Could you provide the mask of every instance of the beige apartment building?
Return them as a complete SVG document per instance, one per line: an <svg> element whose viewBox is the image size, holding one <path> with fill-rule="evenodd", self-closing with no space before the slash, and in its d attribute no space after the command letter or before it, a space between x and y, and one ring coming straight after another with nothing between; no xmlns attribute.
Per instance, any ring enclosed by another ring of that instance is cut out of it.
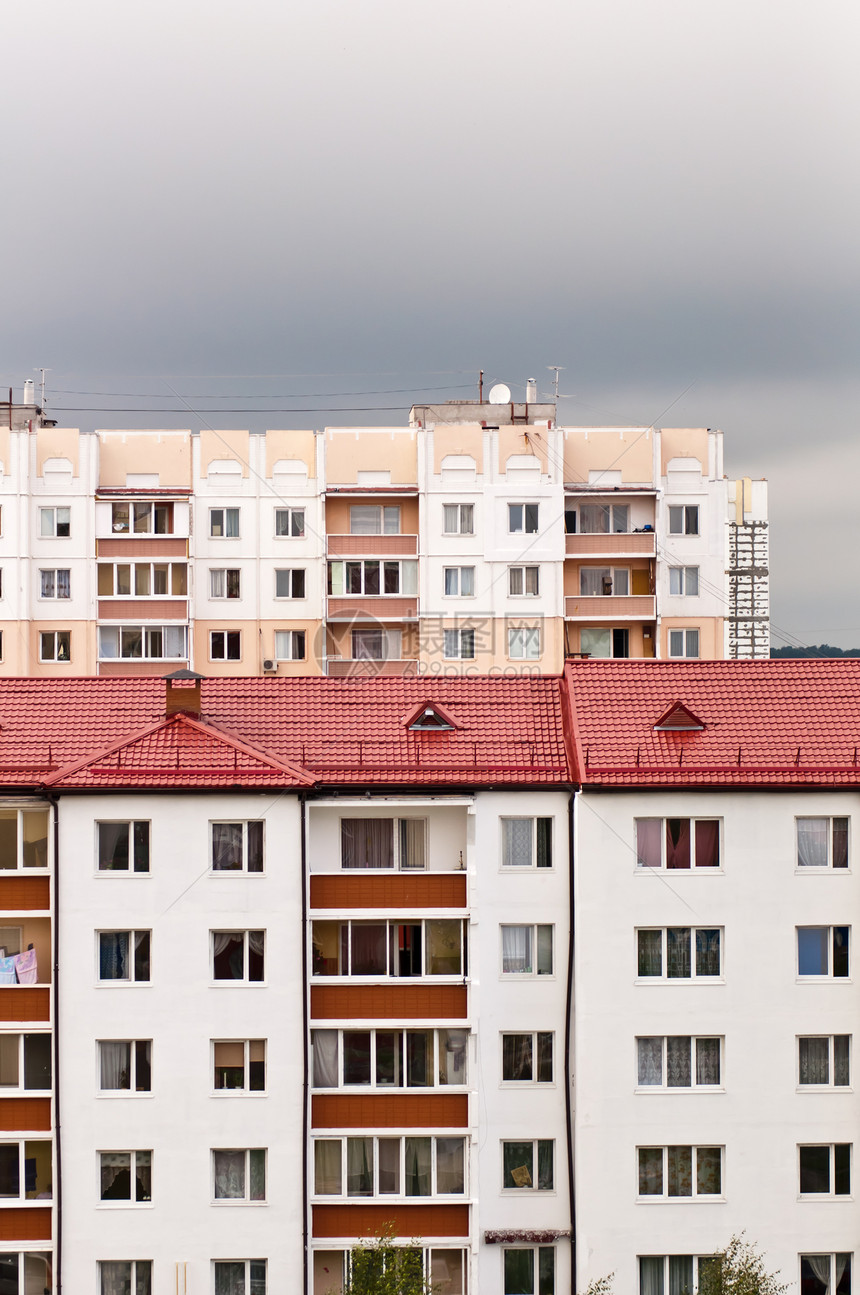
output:
<svg viewBox="0 0 860 1295"><path fill-rule="evenodd" d="M467 402L414 407L408 426L265 431L107 430L88 432L55 426L33 403L0 405L0 673L7 675L161 674L186 666L204 675L556 673L568 657L747 659L768 656L767 482L725 479L722 432L705 428L558 427L554 404Z"/></svg>

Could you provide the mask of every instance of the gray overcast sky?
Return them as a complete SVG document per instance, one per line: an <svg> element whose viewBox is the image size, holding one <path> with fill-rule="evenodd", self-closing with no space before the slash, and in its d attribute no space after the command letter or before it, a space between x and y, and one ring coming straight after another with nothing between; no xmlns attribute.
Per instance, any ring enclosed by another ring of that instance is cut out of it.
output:
<svg viewBox="0 0 860 1295"><path fill-rule="evenodd" d="M0 382L19 386L37 364L50 366L49 393L64 425L199 426L194 416L70 413L68 406L173 406L169 385L198 405L247 404L254 393L274 408L334 405L345 412L205 417L216 426L309 426L355 422L400 423L406 410L348 413L349 406L396 405L410 396L334 394L442 387L440 399L471 386L478 366L516 386L532 375L547 384L546 364L563 364L561 418L568 423L636 422L723 427L729 474L768 475L771 485L773 618L802 641L860 645L858 509L858 175L860 10L854 0L406 0L153 0L133 6L109 0L11 0L4 8L2 275L0 279ZM61 393L153 392L152 402Z"/></svg>

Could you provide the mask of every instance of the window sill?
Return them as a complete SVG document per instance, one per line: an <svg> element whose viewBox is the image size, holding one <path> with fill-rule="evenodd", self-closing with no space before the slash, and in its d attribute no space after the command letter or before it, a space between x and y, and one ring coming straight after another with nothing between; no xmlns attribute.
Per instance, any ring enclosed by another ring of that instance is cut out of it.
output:
<svg viewBox="0 0 860 1295"><path fill-rule="evenodd" d="M836 868L829 866L816 866L796 867L794 871L794 876L807 876L811 875L818 876L824 875L833 876L851 876L853 870L849 867L842 867Z"/></svg>
<svg viewBox="0 0 860 1295"><path fill-rule="evenodd" d="M850 976L816 975L797 975L795 982L797 984L828 985L833 984L846 985L850 985L854 982Z"/></svg>
<svg viewBox="0 0 860 1295"><path fill-rule="evenodd" d="M233 980L224 979L222 980L213 980L209 982L209 987L218 988L226 987L255 989L267 987L267 981L255 981Z"/></svg>
<svg viewBox="0 0 860 1295"><path fill-rule="evenodd" d="M723 1195L713 1195L702 1194L693 1196L636 1196L636 1204L673 1205L705 1204L725 1203L726 1199Z"/></svg>
<svg viewBox="0 0 860 1295"><path fill-rule="evenodd" d="M819 1202L837 1203L839 1202L852 1203L855 1199L853 1194L838 1195L831 1193L812 1193L808 1194L798 1194L796 1198L798 1203Z"/></svg>
<svg viewBox="0 0 860 1295"><path fill-rule="evenodd" d="M646 865L636 865L634 869L634 875L647 875L655 873L665 876L689 875L725 875L725 869L721 866L705 866L681 868L654 867Z"/></svg>
<svg viewBox="0 0 860 1295"><path fill-rule="evenodd" d="M130 987L137 988L151 988L152 981L116 980L96 980L96 988L126 988Z"/></svg>
<svg viewBox="0 0 860 1295"><path fill-rule="evenodd" d="M349 984L359 986L385 986L401 984L411 985L415 984L424 986L440 984L447 985L462 985L468 983L468 977L458 974L402 976L373 975L369 976L349 975L326 975L311 973L311 983L320 985L341 984ZM551 979L555 977L542 977L542 979Z"/></svg>
<svg viewBox="0 0 860 1295"><path fill-rule="evenodd" d="M6 1198L0 1199L0 1212L4 1209L27 1207L33 1207L51 1209L54 1203L52 1198L34 1198L26 1197L24 1198Z"/></svg>
<svg viewBox="0 0 860 1295"><path fill-rule="evenodd" d="M634 1091L635 1095L666 1095L671 1096L682 1095L724 1094L726 1090L724 1085L709 1086L705 1085L696 1085L673 1087L669 1087L654 1085L635 1086Z"/></svg>
<svg viewBox="0 0 860 1295"><path fill-rule="evenodd" d="M147 872L135 871L132 869L96 869L92 875L97 878L117 878L152 879L152 873L148 871Z"/></svg>
<svg viewBox="0 0 860 1295"><path fill-rule="evenodd" d="M850 1094L855 1091L853 1085L817 1084L798 1084L795 1091L800 1094L820 1094L824 1093L843 1094Z"/></svg>
<svg viewBox="0 0 860 1295"><path fill-rule="evenodd" d="M218 1099L223 1098L233 1099L238 1098L265 1098L269 1096L268 1091L236 1089L219 1089L210 1091L209 1097Z"/></svg>
<svg viewBox="0 0 860 1295"><path fill-rule="evenodd" d="M725 977L716 977L700 976L698 977L638 977L633 980L635 985L690 985L707 986L726 985Z"/></svg>
<svg viewBox="0 0 860 1295"><path fill-rule="evenodd" d="M126 1099L143 1100L152 1098L154 1094L150 1091L142 1091L140 1092L128 1090L100 1090L97 1094L97 1099L105 1099L109 1100Z"/></svg>
<svg viewBox="0 0 860 1295"><path fill-rule="evenodd" d="M125 1210L129 1209L136 1210L151 1209L153 1205L152 1201L139 1202L121 1201L100 1201L96 1207L101 1210L120 1209Z"/></svg>

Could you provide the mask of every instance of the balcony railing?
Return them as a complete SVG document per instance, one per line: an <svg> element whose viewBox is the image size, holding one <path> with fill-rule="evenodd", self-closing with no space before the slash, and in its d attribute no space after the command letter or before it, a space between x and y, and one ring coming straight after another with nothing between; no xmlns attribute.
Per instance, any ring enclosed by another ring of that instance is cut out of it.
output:
<svg viewBox="0 0 860 1295"><path fill-rule="evenodd" d="M594 556L598 555L652 557L656 555L656 537L654 532L635 532L631 533L585 534L566 534L566 556Z"/></svg>
<svg viewBox="0 0 860 1295"><path fill-rule="evenodd" d="M327 597L327 618L337 620L360 620L364 619L382 622L418 618L418 597L392 595L342 595Z"/></svg>
<svg viewBox="0 0 860 1295"><path fill-rule="evenodd" d="M415 556L418 552L418 536L408 534L386 535L332 534L327 536L327 556L331 558L362 556Z"/></svg>
<svg viewBox="0 0 860 1295"><path fill-rule="evenodd" d="M605 596L582 596L565 598L565 617L570 620L594 622L601 620L621 621L628 620L654 620L656 615L656 599L654 595L607 595Z"/></svg>

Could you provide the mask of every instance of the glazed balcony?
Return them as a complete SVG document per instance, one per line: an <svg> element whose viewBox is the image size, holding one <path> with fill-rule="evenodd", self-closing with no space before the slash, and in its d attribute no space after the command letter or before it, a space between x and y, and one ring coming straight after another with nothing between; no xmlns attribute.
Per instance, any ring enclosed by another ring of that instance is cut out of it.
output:
<svg viewBox="0 0 860 1295"><path fill-rule="evenodd" d="M601 556L624 557L656 557L656 534L652 531L641 531L631 533L567 534L565 538L565 549L567 557L596 557Z"/></svg>
<svg viewBox="0 0 860 1295"><path fill-rule="evenodd" d="M656 599L654 595L617 595L593 596L581 595L565 597L565 618L568 620L592 623L599 621L653 621L656 616Z"/></svg>

